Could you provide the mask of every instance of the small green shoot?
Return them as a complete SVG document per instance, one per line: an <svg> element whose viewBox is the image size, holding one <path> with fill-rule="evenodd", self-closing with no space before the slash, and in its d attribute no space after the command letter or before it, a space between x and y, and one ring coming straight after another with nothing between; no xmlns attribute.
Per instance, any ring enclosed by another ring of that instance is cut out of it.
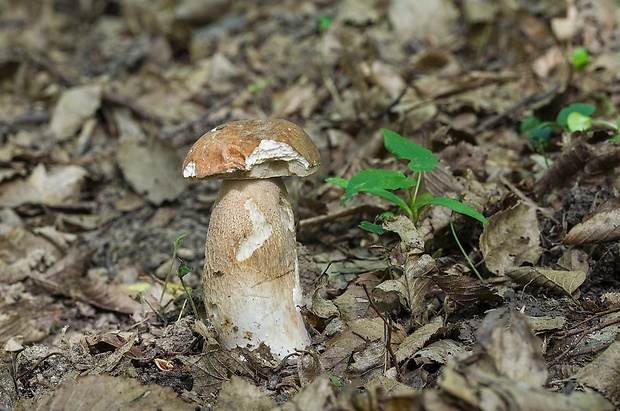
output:
<svg viewBox="0 0 620 411"><path fill-rule="evenodd" d="M589 63L589 54L586 48L581 47L577 48L573 51L572 58L572 64L575 69L579 70L583 70Z"/></svg>
<svg viewBox="0 0 620 411"><path fill-rule="evenodd" d="M593 125L600 125L609 128L617 133L611 138L614 142L620 139L620 118L615 123L605 120L593 119L592 116L596 109L594 105L585 103L575 102L564 108L558 114L555 122L546 121L544 122L534 116L525 118L519 127L519 131L523 133L528 132L528 140L535 151L539 152L543 152L549 142L550 137L553 131L564 131L568 132L587 131L591 130Z"/></svg>
<svg viewBox="0 0 620 411"><path fill-rule="evenodd" d="M176 259L177 252L180 247L182 241L188 234L182 234L174 241L173 246L173 252L170 265L167 273L162 292L160 296L159 303L161 306L168 285L173 268L174 262Z"/></svg>
<svg viewBox="0 0 620 411"><path fill-rule="evenodd" d="M336 376L330 372L327 372L328 376L331 382L334 386L336 389L340 389L342 386L341 382L340 382Z"/></svg>
<svg viewBox="0 0 620 411"><path fill-rule="evenodd" d="M181 263L177 271L177 276L178 276L184 291L187 297L191 304L195 319L198 319L198 312L191 296L184 282L183 278L194 269L186 265L183 261L179 259Z"/></svg>
<svg viewBox="0 0 620 411"><path fill-rule="evenodd" d="M473 218L487 225L487 220L481 213L457 200L443 197L435 197L429 192L420 193L419 189L425 172L432 171L437 163L437 158L431 151L413 142L390 130L382 129L385 148L398 159L408 160L407 168L413 173L410 177L399 171L376 169L368 169L359 171L349 180L341 178L327 178L325 181L345 188L345 192L341 201L341 205L345 203L353 196L359 193L368 193L387 200L399 207L415 224L418 220L423 209L432 205L437 205L445 207L453 211ZM385 232L381 225L364 220L358 227L379 235ZM475 272L483 282L482 278L466 255L457 238L457 243ZM395 190L405 190L406 200L394 193ZM453 231L455 238L457 234Z"/></svg>

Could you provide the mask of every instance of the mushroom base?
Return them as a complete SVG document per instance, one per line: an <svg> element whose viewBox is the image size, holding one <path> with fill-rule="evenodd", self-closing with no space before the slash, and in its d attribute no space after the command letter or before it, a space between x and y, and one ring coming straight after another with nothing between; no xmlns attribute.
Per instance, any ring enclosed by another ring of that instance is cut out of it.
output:
<svg viewBox="0 0 620 411"><path fill-rule="evenodd" d="M206 242L204 280L205 303L209 319L218 331L220 342L225 348L244 347L255 349L261 342L270 347L273 354L282 357L311 344L300 313L300 307L302 297L298 271L294 219L286 189L280 177L257 180L224 180L213 208Z"/></svg>

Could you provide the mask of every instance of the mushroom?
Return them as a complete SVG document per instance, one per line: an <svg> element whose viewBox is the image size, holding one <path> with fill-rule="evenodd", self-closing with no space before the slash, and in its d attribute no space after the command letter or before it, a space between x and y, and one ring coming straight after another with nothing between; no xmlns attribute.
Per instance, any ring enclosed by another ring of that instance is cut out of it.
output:
<svg viewBox="0 0 620 411"><path fill-rule="evenodd" d="M262 119L230 122L217 127L200 137L188 152L183 165L183 177L188 178L223 180L211 213L206 242L203 281L207 316L218 332L220 344L228 349L238 346L256 349L262 343L270 347L272 354L281 358L311 343L301 315L302 294L299 279L294 216L282 176L306 176L316 171L320 164L319 154L309 135L294 123L280 119Z"/></svg>

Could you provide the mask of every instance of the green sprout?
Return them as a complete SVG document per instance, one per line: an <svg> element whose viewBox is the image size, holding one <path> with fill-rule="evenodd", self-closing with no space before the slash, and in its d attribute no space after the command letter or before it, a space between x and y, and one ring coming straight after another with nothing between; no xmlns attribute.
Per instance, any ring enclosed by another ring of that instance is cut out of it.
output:
<svg viewBox="0 0 620 411"><path fill-rule="evenodd" d="M179 260L181 263L177 271L177 275L181 283L183 289L186 294L188 299L190 302L195 318L198 319L198 312L195 305L193 300L184 282L183 278L194 269L188 266L180 259Z"/></svg>
<svg viewBox="0 0 620 411"><path fill-rule="evenodd" d="M543 152L549 142L550 137L553 131L564 131L568 132L587 131L591 130L593 125L600 125L614 130L616 134L612 137L612 141L618 141L620 138L620 118L614 123L609 121L597 119L593 119L592 116L596 109L594 105L585 103L575 102L564 108L558 114L555 122L543 121L534 116L528 117L524 119L520 126L519 131L523 133L528 131L528 140L533 148L538 152Z"/></svg>
<svg viewBox="0 0 620 411"><path fill-rule="evenodd" d="M173 246L173 252L170 264L165 280L162 292L160 296L159 303L161 305L169 282L177 252L180 247L182 241L188 234L182 234L174 241Z"/></svg>
<svg viewBox="0 0 620 411"><path fill-rule="evenodd" d="M572 58L572 64L575 69L579 70L583 70L589 63L589 54L586 48L581 47L577 48L573 51Z"/></svg>
<svg viewBox="0 0 620 411"><path fill-rule="evenodd" d="M382 169L368 169L359 171L349 180L341 178L327 178L325 181L345 188L345 192L341 201L341 206L345 203L354 195L361 193L367 193L388 200L398 207L416 224L422 212L428 206L437 205L445 207L453 211L473 218L485 224L489 223L487 219L476 210L455 199L434 196L428 192L420 193L420 188L425 172L433 171L437 163L437 158L431 151L413 142L390 130L382 129L385 148L398 159L408 160L407 168L411 171L413 175L406 175L402 172ZM382 234L384 230L380 224L363 221L359 227L363 229L378 234ZM406 199L402 198L394 193L395 190L404 190ZM465 253L464 255L477 275L482 281L482 278ZM455 238L462 251L460 243L455 234Z"/></svg>

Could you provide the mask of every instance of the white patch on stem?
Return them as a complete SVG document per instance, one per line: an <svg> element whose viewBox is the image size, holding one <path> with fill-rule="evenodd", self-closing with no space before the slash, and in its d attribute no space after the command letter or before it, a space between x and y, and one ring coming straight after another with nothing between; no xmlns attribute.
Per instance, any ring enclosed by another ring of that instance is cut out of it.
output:
<svg viewBox="0 0 620 411"><path fill-rule="evenodd" d="M247 199L243 206L248 210L252 226L252 231L241 243L236 255L236 259L239 261L243 261L251 257L254 252L262 246L267 239L271 236L272 230L272 226L266 220L263 214L256 204L252 199Z"/></svg>

